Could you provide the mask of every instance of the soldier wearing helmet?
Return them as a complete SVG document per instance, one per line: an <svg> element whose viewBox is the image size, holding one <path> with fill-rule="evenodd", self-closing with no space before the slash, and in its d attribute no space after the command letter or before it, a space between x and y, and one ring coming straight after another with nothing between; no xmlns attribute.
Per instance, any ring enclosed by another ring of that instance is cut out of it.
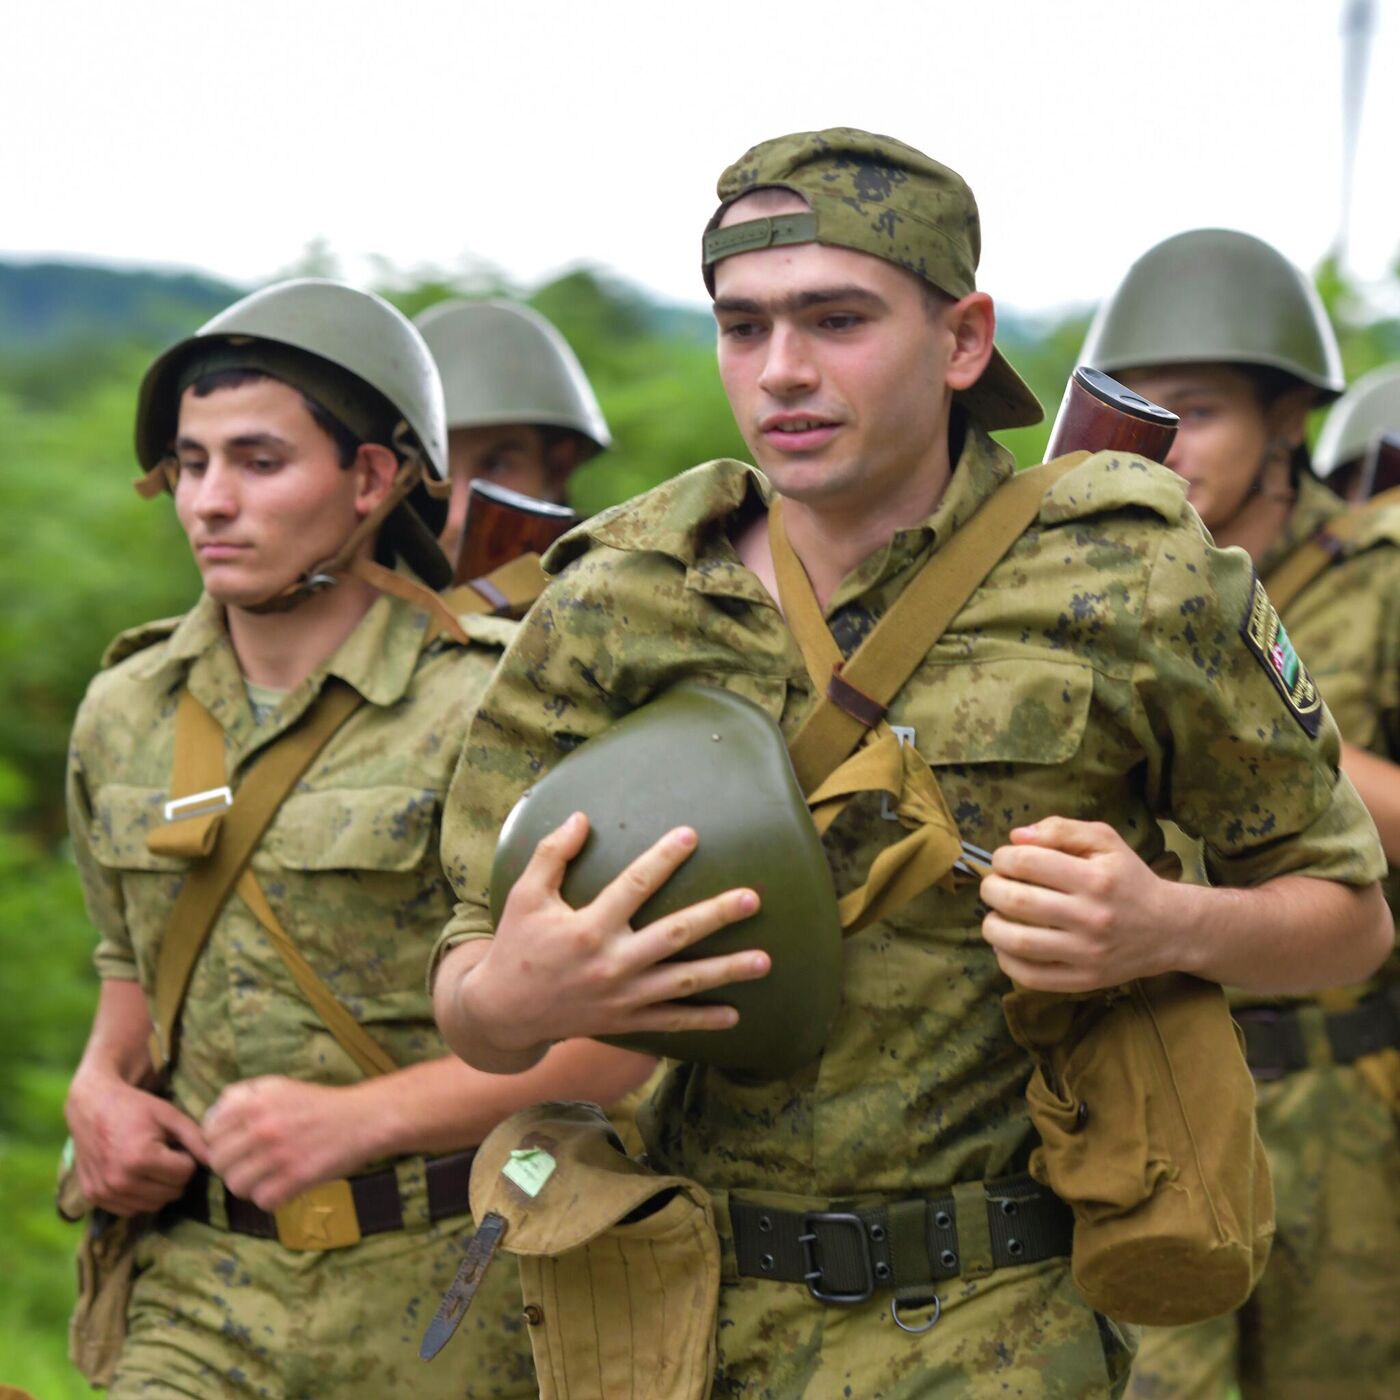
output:
<svg viewBox="0 0 1400 1400"><path fill-rule="evenodd" d="M721 1033L736 1024L722 988L747 981L761 1045L765 1020L757 999L772 958L745 920L788 908L779 870L743 885L712 870L708 896L633 928L632 918L686 860L705 866L704 820L669 831L588 902L561 899L561 880L644 805L633 791L686 793L684 764L718 763L725 730L670 748L653 732L649 773L613 764L569 820L542 841L493 920L483 888L502 824L523 790L565 771L560 760L686 680L726 689L761 709L792 751L834 879L845 936L832 965L840 1000L820 1053L794 1068L788 1045L739 1067L695 1052L673 1067L643 1121L649 1162L673 1194L658 1223L708 1191L714 1226L712 1316L684 1394L937 1396L1122 1393L1133 1337L1089 1308L1071 1278L1065 1206L1026 1170L1036 1144L1024 1092L1034 1062L1005 1025L1000 998L1016 984L1053 993L1092 993L1171 968L1291 990L1374 969L1392 942L1375 881L1383 865L1364 809L1336 771L1336 730L1301 688L1284 692L1241 631L1254 595L1243 556L1213 549L1165 468L1109 453L1064 460L1001 556L974 549L970 587L935 636L931 616L900 608L945 570L1015 472L988 430L1036 421L1040 407L996 346L993 302L975 283L981 233L973 195L957 173L895 139L840 127L762 142L724 172L703 247L726 393L762 473L735 461L708 463L574 530L546 560L557 576L531 612L477 710L444 818L444 859L462 902L440 941L434 1003L449 1044L483 1069L523 1071L558 1034ZM501 1219L536 1278L550 1199L569 1201L570 1162L601 1155L580 1149L525 1204L503 1168ZM1230 892L1178 885L1152 873L1163 846L1155 816L1172 815L1209 835L1214 869ZM548 1306L531 1336L587 1394L591 1336L553 1332ZM1119 1135L1107 1111L1069 1109L1090 1166ZM871 648L901 677L891 694L863 676ZM730 818L742 828L751 804L739 777ZM726 941L671 958L720 929Z"/></svg>
<svg viewBox="0 0 1400 1400"><path fill-rule="evenodd" d="M1338 496L1357 504L1400 485L1400 365L1386 365L1361 377L1332 407L1313 451L1313 469Z"/></svg>
<svg viewBox="0 0 1400 1400"><path fill-rule="evenodd" d="M205 586L191 612L118 637L76 716L70 755L69 811L73 846L94 925L102 989L92 1035L67 1099L78 1194L97 1220L141 1221L130 1301L105 1296L78 1336L88 1374L111 1382L111 1394L535 1395L516 1292L503 1274L485 1311L492 1340L470 1375L414 1376L417 1316L472 1234L465 1193L472 1148L505 1113L561 1091L616 1098L647 1072L647 1062L596 1046L561 1046L533 1079L505 1084L445 1056L422 985L422 961L453 900L435 851L440 808L466 718L510 631L500 620L455 616L435 592L449 577L436 537L443 511L427 489L446 474L446 431L438 372L417 330L382 300L329 281L277 284L242 300L154 362L140 389L136 437L144 495L170 490Z"/></svg>
<svg viewBox="0 0 1400 1400"><path fill-rule="evenodd" d="M570 473L612 444L609 429L588 380L571 347L550 321L529 307L506 302L453 300L430 307L416 322L442 373L446 401L451 489L441 543L449 558L454 557L465 517L470 481L484 480L537 499L563 504Z"/></svg>
<svg viewBox="0 0 1400 1400"><path fill-rule="evenodd" d="M1342 731L1341 764L1371 809L1392 869L1384 885L1392 912L1399 908L1400 759L1400 506L1349 511L1313 472L1304 437L1307 416L1343 391L1339 349L1331 326L1308 280L1270 245L1243 233L1208 228L1176 235L1143 254L1099 311L1080 357L1181 416L1181 426L1166 463L1185 478L1189 498L1219 545L1246 550L1282 620L1271 656L1301 655ZM1273 1167L1278 1235L1262 1281L1242 1312L1188 1328L1146 1333L1131 1392L1142 1397L1223 1395L1236 1383L1245 1395L1394 1394L1400 1387L1400 1357L1393 1320L1399 1311L1400 1134L1395 1114L1400 1086L1400 966L1394 957L1372 979L1311 998L1236 992L1232 998L1258 1088L1260 1130Z"/></svg>

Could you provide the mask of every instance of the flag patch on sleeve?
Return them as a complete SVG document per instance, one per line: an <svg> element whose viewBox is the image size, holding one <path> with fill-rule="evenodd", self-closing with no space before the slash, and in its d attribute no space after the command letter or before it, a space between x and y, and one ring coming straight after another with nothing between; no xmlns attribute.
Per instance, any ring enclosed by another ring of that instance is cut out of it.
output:
<svg viewBox="0 0 1400 1400"><path fill-rule="evenodd" d="M1310 738L1317 738L1322 712L1322 700L1315 683L1300 659L1276 610L1270 601L1263 585L1256 575L1240 630L1246 644L1274 683L1289 710Z"/></svg>

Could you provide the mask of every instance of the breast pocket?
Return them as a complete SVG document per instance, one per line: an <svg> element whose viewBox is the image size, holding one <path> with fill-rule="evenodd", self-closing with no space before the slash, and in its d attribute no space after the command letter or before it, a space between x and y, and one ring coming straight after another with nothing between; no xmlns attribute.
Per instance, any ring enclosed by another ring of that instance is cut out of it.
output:
<svg viewBox="0 0 1400 1400"><path fill-rule="evenodd" d="M257 873L299 947L326 981L366 1022L423 1018L425 964L435 938L451 912L451 894L437 858L438 798L433 790L403 786L378 786L367 789L334 789L294 794L284 802L255 859Z"/></svg>
<svg viewBox="0 0 1400 1400"><path fill-rule="evenodd" d="M890 714L892 724L913 723L916 745L932 766L964 840L988 849L1004 843L1011 828L1054 812L1082 817L1096 800L1082 761L1093 689L1093 673L1084 666L1045 659L1014 657L948 664L928 664L920 670L908 709Z"/></svg>

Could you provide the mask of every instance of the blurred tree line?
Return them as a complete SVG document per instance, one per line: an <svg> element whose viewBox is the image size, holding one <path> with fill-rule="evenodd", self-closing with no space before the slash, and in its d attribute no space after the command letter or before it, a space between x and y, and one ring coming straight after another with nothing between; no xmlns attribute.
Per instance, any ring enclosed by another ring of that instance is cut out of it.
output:
<svg viewBox="0 0 1400 1400"><path fill-rule="evenodd" d="M65 1133L60 1112L68 1075L80 1054L97 989L88 958L92 940L66 850L62 798L65 744L72 715L108 641L122 628L187 609L197 590L197 576L168 502L145 503L134 494L131 434L136 386L152 355L237 297L240 290L208 278L54 265L44 268L0 265L0 597L0 849L0 1221L0 1381L26 1386L45 1399L86 1393L63 1362L74 1235L54 1217L49 1198L54 1164ZM574 503L588 513L635 494L703 459L747 454L727 408L714 363L712 323L701 309L659 303L612 275L579 268L523 296L563 330L592 378L617 446L577 474ZM1087 310L1042 319L1003 313L999 340L1053 416L1089 321ZM1400 355L1400 319L1387 318L1331 264L1323 265L1317 282L1339 328L1349 377ZM377 269L378 289L411 315L445 296L522 296L489 266L405 271L382 263ZM1039 461L1049 424L1002 435L1023 465ZM324 246L311 248L289 272L335 274L334 259ZM1400 265L1384 292L1398 305Z"/></svg>

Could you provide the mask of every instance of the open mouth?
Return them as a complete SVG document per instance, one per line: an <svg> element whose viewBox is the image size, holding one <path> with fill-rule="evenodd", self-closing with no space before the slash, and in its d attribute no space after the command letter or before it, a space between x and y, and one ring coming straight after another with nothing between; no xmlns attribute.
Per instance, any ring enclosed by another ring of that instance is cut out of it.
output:
<svg viewBox="0 0 1400 1400"><path fill-rule="evenodd" d="M806 451L825 445L839 428L840 424L825 418L807 415L792 415L768 418L762 425L763 434L768 441L783 450L794 451Z"/></svg>

